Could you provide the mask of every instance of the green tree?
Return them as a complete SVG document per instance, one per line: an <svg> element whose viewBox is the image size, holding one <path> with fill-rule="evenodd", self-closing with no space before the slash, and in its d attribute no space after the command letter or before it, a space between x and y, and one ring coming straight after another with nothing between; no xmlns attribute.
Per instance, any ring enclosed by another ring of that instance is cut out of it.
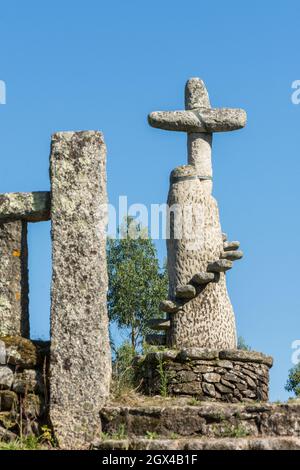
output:
<svg viewBox="0 0 300 470"><path fill-rule="evenodd" d="M294 392L296 396L296 397L300 397L300 363L296 364L292 369L290 369L288 378L287 382L285 386L285 389L290 392Z"/></svg>
<svg viewBox="0 0 300 470"><path fill-rule="evenodd" d="M238 339L237 345L237 349L248 351L251 351L251 347L246 343L245 339L241 336L239 336Z"/></svg>
<svg viewBox="0 0 300 470"><path fill-rule="evenodd" d="M107 251L109 283L108 300L108 311L110 320L115 321L120 329L129 330L131 347L136 350L148 331L147 324L148 320L159 316L159 302L167 297L167 285L168 285L166 269L160 269L155 246L153 242L147 235L147 230L128 217L118 231L119 237L115 239L108 238Z"/></svg>

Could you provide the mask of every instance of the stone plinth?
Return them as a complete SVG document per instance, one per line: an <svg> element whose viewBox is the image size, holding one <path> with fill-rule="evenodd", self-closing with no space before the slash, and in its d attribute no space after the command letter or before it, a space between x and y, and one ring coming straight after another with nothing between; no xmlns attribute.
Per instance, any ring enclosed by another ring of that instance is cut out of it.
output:
<svg viewBox="0 0 300 470"><path fill-rule="evenodd" d="M156 396L136 398L130 401L130 405L124 405L124 402L114 402L104 408L101 413L102 426L105 436L101 441L95 442L93 448L104 450L120 449L139 450L233 450L277 450L300 449L300 437L299 433L300 417L300 400L291 400L286 403L278 403L274 404L266 403L239 404L225 403L203 403L187 398L164 398ZM120 429L124 431L120 437Z"/></svg>
<svg viewBox="0 0 300 470"><path fill-rule="evenodd" d="M165 393L169 396L190 396L201 400L222 401L235 403L245 402L268 401L269 370L273 362L272 358L261 353L252 351L234 350L215 350L192 348L180 351L168 350L162 352L150 353L136 361L137 378L142 380L143 392L149 395L155 395Z"/></svg>
<svg viewBox="0 0 300 470"><path fill-rule="evenodd" d="M100 433L99 412L109 393L111 370L111 364L106 297L108 284L106 260L106 238L105 233L107 218L106 167L106 148L101 132L65 132L54 134L52 139L51 160L51 180L52 194L51 209L53 256L53 266L51 314L50 418L60 448L86 448L94 437Z"/></svg>
<svg viewBox="0 0 300 470"><path fill-rule="evenodd" d="M24 337L29 337L28 290L29 292L28 279L28 260L27 237L27 222L23 221L5 221L0 219L0 335L20 335Z"/></svg>

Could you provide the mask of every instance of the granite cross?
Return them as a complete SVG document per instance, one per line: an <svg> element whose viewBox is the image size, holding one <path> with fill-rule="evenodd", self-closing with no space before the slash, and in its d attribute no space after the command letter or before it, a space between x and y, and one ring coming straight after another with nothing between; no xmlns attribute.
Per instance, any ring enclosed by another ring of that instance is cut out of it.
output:
<svg viewBox="0 0 300 470"><path fill-rule="evenodd" d="M187 81L185 92L185 110L179 111L169 111L153 112L149 114L148 119L149 123L152 127L159 128L166 130L188 132L188 163L196 167L200 179L204 180L204 187L210 193L212 189L212 172L211 155L212 133L217 132L223 132L236 130L244 127L246 123L246 113L243 109L225 108L211 108L209 97L204 82L198 78L192 78Z"/></svg>

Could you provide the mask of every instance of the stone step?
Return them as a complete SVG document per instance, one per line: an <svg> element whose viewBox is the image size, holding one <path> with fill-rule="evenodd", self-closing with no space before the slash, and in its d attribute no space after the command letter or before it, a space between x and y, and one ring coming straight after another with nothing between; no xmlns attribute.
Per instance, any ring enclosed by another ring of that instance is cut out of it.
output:
<svg viewBox="0 0 300 470"><path fill-rule="evenodd" d="M157 346L162 346L166 345L166 336L162 334L147 334L145 338L147 344Z"/></svg>
<svg viewBox="0 0 300 470"><path fill-rule="evenodd" d="M169 329L170 327L170 320L164 319L152 319L147 322L147 326L152 329L155 330L160 330L165 331Z"/></svg>
<svg viewBox="0 0 300 470"><path fill-rule="evenodd" d="M176 290L175 295L177 298L184 299L191 299L195 297L196 295L196 291L195 287L189 284L185 285L182 285L177 287Z"/></svg>
<svg viewBox="0 0 300 470"><path fill-rule="evenodd" d="M238 437L296 437L300 439L300 400L294 400L280 404L264 403L246 404L239 404L208 402L192 405L196 400L186 400L183 405L180 401L169 401L160 397L153 397L144 403L136 406L113 405L104 407L100 413L102 425L102 430L107 437L112 437L120 434L120 428L126 434L126 438L130 438L156 436L168 439L172 438L203 437L211 438Z"/></svg>
<svg viewBox="0 0 300 470"><path fill-rule="evenodd" d="M275 437L265 436L265 437L223 438L196 438L180 439L146 438L124 439L105 439L95 442L92 447L93 450L158 450L218 450L300 450L300 438L296 437Z"/></svg>
<svg viewBox="0 0 300 470"><path fill-rule="evenodd" d="M231 269L233 265L232 261L225 259L221 259L209 264L206 271L216 273L225 272L230 269Z"/></svg>
<svg viewBox="0 0 300 470"><path fill-rule="evenodd" d="M238 250L238 249L240 246L240 242L238 241L225 241L223 247L224 251L229 251Z"/></svg>
<svg viewBox="0 0 300 470"><path fill-rule="evenodd" d="M215 274L213 273L204 272L201 272L197 273L193 276L192 281L194 284L199 285L206 284L214 280L215 278Z"/></svg>
<svg viewBox="0 0 300 470"><path fill-rule="evenodd" d="M239 259L243 258L243 252L240 250L235 250L233 251L226 251L221 255L221 259L226 259L232 261L241 260Z"/></svg>
<svg viewBox="0 0 300 470"><path fill-rule="evenodd" d="M179 311L180 306L178 303L174 302L171 300L165 300L161 302L160 301L159 309L164 312L169 313L175 313Z"/></svg>

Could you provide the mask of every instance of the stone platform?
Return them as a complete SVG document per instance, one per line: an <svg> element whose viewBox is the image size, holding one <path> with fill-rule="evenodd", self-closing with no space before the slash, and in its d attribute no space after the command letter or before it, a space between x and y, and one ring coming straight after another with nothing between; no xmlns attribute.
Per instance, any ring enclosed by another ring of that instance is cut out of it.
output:
<svg viewBox="0 0 300 470"><path fill-rule="evenodd" d="M160 394L168 396L191 396L201 400L219 401L232 403L264 401L268 400L269 371L273 363L272 357L254 351L234 350L223 350L219 351L206 349L191 348L179 351L171 350L150 353L145 356L137 358L135 362L137 379L141 384L142 392L148 395L155 395Z"/></svg>
<svg viewBox="0 0 300 470"><path fill-rule="evenodd" d="M103 434L101 439L93 444L93 449L145 449L162 450L166 449L175 450L253 450L300 449L300 400L292 400L286 403L264 403L242 404L203 402L197 402L190 398L179 398L145 397L141 396L135 401L109 403L100 413Z"/></svg>

